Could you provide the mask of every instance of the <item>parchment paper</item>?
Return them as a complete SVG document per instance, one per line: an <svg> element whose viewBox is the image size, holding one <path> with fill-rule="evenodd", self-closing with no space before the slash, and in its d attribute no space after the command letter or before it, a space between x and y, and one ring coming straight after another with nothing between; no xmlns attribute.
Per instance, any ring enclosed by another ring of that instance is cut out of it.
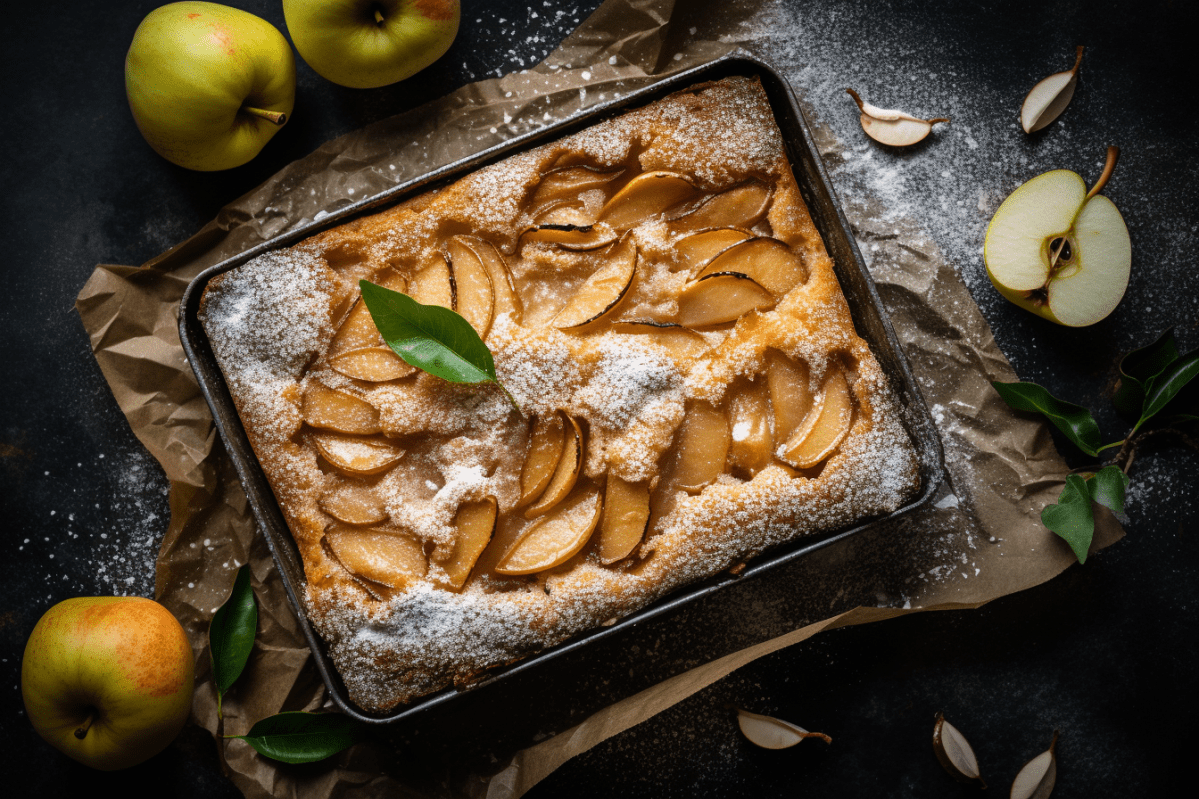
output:
<svg viewBox="0 0 1199 799"><path fill-rule="evenodd" d="M198 657L194 722L215 736L218 728L206 633L212 613L226 597L237 565L250 562L260 609L259 634L247 669L225 702L224 734L244 733L254 721L282 710L316 709L329 704L272 562L177 339L177 303L188 281L202 269L305 222L417 175L675 71L754 44L739 35L757 2L675 2L671 0L608 0L539 67L464 87L443 99L329 142L228 206L196 235L141 267L98 265L76 302L100 367L134 432L163 467L171 483L171 520L158 557L155 594L184 624ZM534 745L533 741L483 774L422 771L383 741L366 742L318 766L288 768L260 758L244 742L217 739L233 782L249 797L452 796L518 797L572 756L660 712L752 660L826 630L923 610L969 608L1048 580L1071 564L1073 556L1039 521L1040 510L1057 495L1067 470L1042 422L1007 410L988 382L1016 377L957 273L915 223L886 220L871 197L855 197L848 211L859 241L870 246L871 270L944 439L949 477L931 506L902 520L826 548L793 565L792 593L768 623L738 634L736 651L635 694ZM835 162L843 147L807 109L824 158ZM1094 550L1116 541L1123 533L1113 516L1101 516Z"/></svg>

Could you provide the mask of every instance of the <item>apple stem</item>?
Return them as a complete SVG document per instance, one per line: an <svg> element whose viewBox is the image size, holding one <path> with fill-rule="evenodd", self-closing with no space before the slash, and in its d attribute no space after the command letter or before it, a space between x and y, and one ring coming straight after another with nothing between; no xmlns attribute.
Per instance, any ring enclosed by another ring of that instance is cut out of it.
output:
<svg viewBox="0 0 1199 799"><path fill-rule="evenodd" d="M270 122L277 126L281 126L285 124L287 120L287 114L280 112L269 111L252 107L243 106L241 110Z"/></svg>
<svg viewBox="0 0 1199 799"><path fill-rule="evenodd" d="M850 88L846 88L845 91L852 97L862 113L864 113L863 105L863 101L860 97L858 93L854 90Z"/></svg>
<svg viewBox="0 0 1199 799"><path fill-rule="evenodd" d="M383 24L384 18L380 9L376 8L374 11L374 17L377 24Z"/></svg>
<svg viewBox="0 0 1199 799"><path fill-rule="evenodd" d="M1100 192L1109 180L1113 172L1117 162L1119 154L1119 148L1116 146L1108 146L1106 154L1106 159L1104 168L1099 178L1087 194L1085 199L1089 200Z"/></svg>
<svg viewBox="0 0 1199 799"><path fill-rule="evenodd" d="M96 717L96 710L91 710L81 726L74 731L74 735L76 738L81 740L85 738Z"/></svg>
<svg viewBox="0 0 1199 799"><path fill-rule="evenodd" d="M1084 46L1080 45L1076 47L1076 60L1071 70L1071 74L1077 74L1080 65L1084 50Z"/></svg>

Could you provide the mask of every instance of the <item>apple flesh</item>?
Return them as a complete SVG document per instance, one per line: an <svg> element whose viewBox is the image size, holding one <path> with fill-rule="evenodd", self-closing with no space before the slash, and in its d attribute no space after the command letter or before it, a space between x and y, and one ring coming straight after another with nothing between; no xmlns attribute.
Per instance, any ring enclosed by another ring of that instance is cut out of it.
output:
<svg viewBox="0 0 1199 799"><path fill-rule="evenodd" d="M375 88L398 82L428 67L449 49L458 31L460 12L459 0L284 0L283 6L286 23L297 50L313 70L329 81L352 88Z"/></svg>
<svg viewBox="0 0 1199 799"><path fill-rule="evenodd" d="M1104 177L1089 194L1080 175L1064 169L1047 172L1023 184L1002 203L989 224L984 245L984 259L989 277L999 292L1015 304L1050 321L1072 327L1091 325L1110 315L1124 295L1130 275L1131 245L1127 227L1112 201L1095 193L1115 165L1112 155Z"/></svg>
<svg viewBox="0 0 1199 799"><path fill-rule="evenodd" d="M189 716L194 685L193 653L181 625L161 604L140 597L89 597L68 599L50 608L33 629L23 656L21 680L24 704L35 729L46 741L74 759L99 770L115 770L133 766L161 751L176 737Z"/></svg>
<svg viewBox="0 0 1199 799"><path fill-rule="evenodd" d="M156 152L179 166L200 171L224 170L242 165L255 157L286 121L293 109L295 92L295 64L290 46L280 32L265 20L241 10L207 2L177 2L155 9L138 26L126 58L125 75L128 100L138 129Z"/></svg>

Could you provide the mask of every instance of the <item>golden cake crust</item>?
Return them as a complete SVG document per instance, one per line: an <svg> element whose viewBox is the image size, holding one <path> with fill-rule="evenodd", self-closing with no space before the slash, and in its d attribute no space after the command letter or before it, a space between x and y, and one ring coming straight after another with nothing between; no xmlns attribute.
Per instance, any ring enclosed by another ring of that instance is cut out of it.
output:
<svg viewBox="0 0 1199 799"><path fill-rule="evenodd" d="M305 601L355 703L381 713L631 613L674 589L732 567L775 545L898 509L919 487L916 458L882 371L854 326L827 254L800 195L764 92L754 79L731 78L690 89L477 171L450 185L264 256L213 279L204 293L200 315L250 440L298 545L308 582ZM462 246L497 254L510 274L519 309L497 294L482 328L501 381L521 406L517 415L496 387L452 385L389 360L372 328L347 344L360 278L435 299L444 285L439 270L449 263L466 317L472 279ZM582 530L615 479L653 497L646 536L630 553L605 562L597 532L561 563L520 575L513 552L541 519ZM579 424L582 462L572 489L543 517L528 519L520 481L536 421L555 418ZM777 408L756 428L753 408L768 408L767 374L777 359L798 365L811 407L804 423L810 428L843 390L841 424L820 454L779 439L784 411ZM561 330L566 307L596 273L625 255L632 247L636 274L606 316L583 326ZM706 248L703 264L688 261L697 232L723 216L745 224L731 242L756 241L753 257L727 258L737 270L762 271L753 287L727 275ZM727 423L719 477L681 491L687 419L699 431L703 417ZM450 587L464 534L459 511L495 500L496 528L459 591ZM719 281L762 295L760 303L734 321L700 324L731 304L693 298L705 268ZM648 201L613 199L649 173L663 173ZM692 319L694 330L630 325L629 321L666 323ZM653 205L670 190L681 199L661 212ZM660 329L695 347L673 348ZM754 450L755 434L771 443Z"/></svg>

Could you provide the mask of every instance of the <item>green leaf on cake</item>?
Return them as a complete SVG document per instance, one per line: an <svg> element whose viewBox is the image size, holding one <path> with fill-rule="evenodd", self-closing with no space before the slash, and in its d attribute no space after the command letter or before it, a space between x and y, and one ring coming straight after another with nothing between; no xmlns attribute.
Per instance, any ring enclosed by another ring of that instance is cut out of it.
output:
<svg viewBox="0 0 1199 799"><path fill-rule="evenodd" d="M519 406L498 380L491 352L467 320L452 310L439 306L422 304L403 294L361 279L360 284L363 299L384 341L406 363L450 382L470 384L493 383L501 389L519 413Z"/></svg>
<svg viewBox="0 0 1199 799"><path fill-rule="evenodd" d="M1100 431L1090 412L1084 407L1055 398L1044 388L1032 382L1020 382L1012 383L992 382L993 386L1008 405L1018 410L1041 413L1053 423L1071 442L1088 455L1096 456L1100 448Z"/></svg>
<svg viewBox="0 0 1199 799"><path fill-rule="evenodd" d="M229 597L214 615L209 628L209 641L214 683L217 691L218 715L221 715L221 701L223 696L240 676L252 650L256 632L258 611L250 580L249 564L239 568Z"/></svg>
<svg viewBox="0 0 1199 799"><path fill-rule="evenodd" d="M295 711L280 713L258 721L246 735L226 736L244 740L260 754L271 759L294 764L316 762L338 753L363 739L364 731L361 725L349 717L336 713L312 713Z"/></svg>

